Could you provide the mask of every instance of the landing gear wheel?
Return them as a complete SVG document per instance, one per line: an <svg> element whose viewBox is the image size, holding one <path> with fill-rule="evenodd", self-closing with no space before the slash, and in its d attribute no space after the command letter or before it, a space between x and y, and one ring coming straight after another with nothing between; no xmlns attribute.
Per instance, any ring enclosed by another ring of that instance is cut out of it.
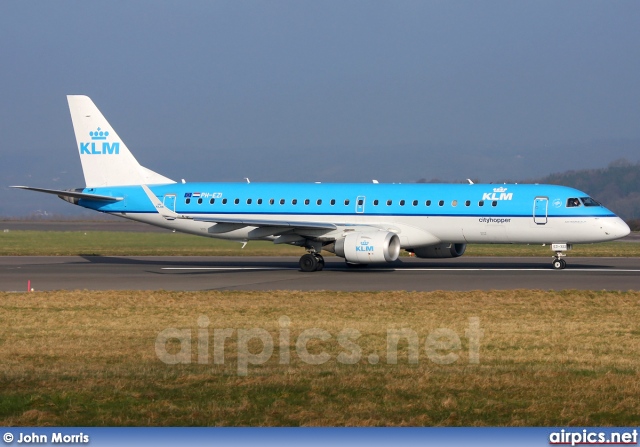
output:
<svg viewBox="0 0 640 447"><path fill-rule="evenodd" d="M571 244L565 243L558 243L556 244L552 244L552 248L555 252L555 256L553 257L552 266L554 269L559 270L565 269L567 264L563 257L565 257L564 251L569 250L572 248Z"/></svg>
<svg viewBox="0 0 640 447"><path fill-rule="evenodd" d="M555 258L552 264L553 268L557 270L561 270L566 268L566 262L564 259L556 258Z"/></svg>
<svg viewBox="0 0 640 447"><path fill-rule="evenodd" d="M300 258L299 263L300 269L304 272L313 272L319 269L318 267L319 265L318 259L313 254L309 253L304 255Z"/></svg>
<svg viewBox="0 0 640 447"><path fill-rule="evenodd" d="M325 263L324 259L321 255L317 254L315 254L315 257L317 261L317 264L316 271L322 271L325 265Z"/></svg>

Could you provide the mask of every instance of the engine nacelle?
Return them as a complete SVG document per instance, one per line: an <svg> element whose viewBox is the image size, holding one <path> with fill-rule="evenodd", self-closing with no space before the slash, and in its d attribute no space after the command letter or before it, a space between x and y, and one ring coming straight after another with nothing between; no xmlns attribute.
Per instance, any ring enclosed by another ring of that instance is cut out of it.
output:
<svg viewBox="0 0 640 447"><path fill-rule="evenodd" d="M397 234L390 232L378 231L380 232L353 232L335 242L335 254L343 258L350 263L365 264L389 262L395 261L399 256L401 245L400 240Z"/></svg>
<svg viewBox="0 0 640 447"><path fill-rule="evenodd" d="M443 243L436 245L416 248L413 251L418 258L454 258L462 256L466 249L466 244L452 244Z"/></svg>

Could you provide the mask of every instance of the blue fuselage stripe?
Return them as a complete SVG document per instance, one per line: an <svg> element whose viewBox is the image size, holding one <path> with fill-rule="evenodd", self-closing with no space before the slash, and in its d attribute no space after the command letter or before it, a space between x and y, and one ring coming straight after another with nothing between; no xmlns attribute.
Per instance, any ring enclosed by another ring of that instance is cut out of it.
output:
<svg viewBox="0 0 640 447"><path fill-rule="evenodd" d="M348 217L369 216L385 218L412 217L471 217L516 218L539 216L551 218L615 217L614 213L601 206L567 206L569 199L589 197L585 193L572 188L552 185L379 184L318 184L250 183L188 183L150 186L151 190L166 207L183 215L212 215L303 216L310 218L323 216ZM105 212L113 213L144 214L158 212L140 186L86 188L83 192L125 198L118 202L97 202L81 199L79 205Z"/></svg>

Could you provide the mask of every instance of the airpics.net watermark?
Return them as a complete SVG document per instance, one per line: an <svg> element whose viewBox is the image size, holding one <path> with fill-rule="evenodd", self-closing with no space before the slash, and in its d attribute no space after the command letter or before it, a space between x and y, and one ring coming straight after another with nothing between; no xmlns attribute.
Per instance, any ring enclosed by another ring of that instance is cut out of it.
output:
<svg viewBox="0 0 640 447"><path fill-rule="evenodd" d="M291 318L282 315L278 320L279 329L276 342L273 335L264 328L218 328L210 329L210 319L204 314L197 319L196 352L196 363L203 365L210 364L210 340L213 344L213 365L225 365L227 341L235 342L237 372L238 376L248 376L249 366L263 365L272 358L277 344L279 365L287 365L291 363L292 346L295 346L295 353L302 362L312 365L322 365L334 359L338 363L348 365L357 364L362 360L364 353L357 341L363 335L359 330L352 328L345 328L336 335L337 342L343 350L334 357L323 349L318 352L318 342L330 343L333 337L331 333L325 329L313 328L303 330L293 339L291 332ZM386 363L394 365L398 363L398 354L399 346L406 350L408 364L419 364L421 346L429 361L439 365L448 365L456 363L460 358L459 352L463 349L460 335L451 329L441 327L430 332L422 342L417 332L411 328L386 329ZM167 365L194 363L192 351L192 329L167 328L158 333L155 343L155 351L158 358ZM479 317L470 317L463 336L467 339L469 364L480 364L480 340L483 335ZM374 365L382 361L378 353L369 353L366 358L367 363ZM169 342L176 349L167 349ZM309 345L313 340L313 348L310 353Z"/></svg>

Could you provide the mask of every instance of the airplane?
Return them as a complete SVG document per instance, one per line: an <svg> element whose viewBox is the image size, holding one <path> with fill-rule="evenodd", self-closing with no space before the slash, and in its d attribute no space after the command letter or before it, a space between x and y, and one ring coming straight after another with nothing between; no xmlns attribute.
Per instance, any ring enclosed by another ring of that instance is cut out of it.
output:
<svg viewBox="0 0 640 447"><path fill-rule="evenodd" d="M67 202L101 212L189 234L244 242L263 240L303 247L308 252L299 259L300 270L306 272L321 271L324 266L323 250L344 258L348 266L380 264L396 261L402 249L420 258L455 258L463 255L467 244L532 244L549 245L554 253L552 267L559 270L566 268L565 253L575 245L616 240L630 234L630 229L625 222L584 192L564 186L533 184L418 184L349 183L343 184L307 183L235 183L178 183L141 165L89 97L81 95L67 96L86 185L82 188L61 190L22 186L12 187L57 195Z"/></svg>

